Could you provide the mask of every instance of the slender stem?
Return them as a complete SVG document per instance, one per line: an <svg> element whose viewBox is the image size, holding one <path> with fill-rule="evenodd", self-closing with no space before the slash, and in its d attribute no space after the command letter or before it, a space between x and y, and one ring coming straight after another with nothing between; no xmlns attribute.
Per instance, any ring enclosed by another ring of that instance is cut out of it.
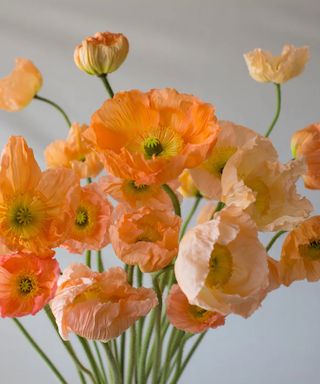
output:
<svg viewBox="0 0 320 384"><path fill-rule="evenodd" d="M180 239L182 239L193 216L197 209L202 197L200 194L197 194L193 205L183 225L180 236Z"/></svg>
<svg viewBox="0 0 320 384"><path fill-rule="evenodd" d="M87 177L87 184L91 184L92 182L92 178L91 177Z"/></svg>
<svg viewBox="0 0 320 384"><path fill-rule="evenodd" d="M182 361L183 353L185 342L185 340L182 340L178 353L176 361L176 372L171 382L171 384L173 384L177 383L178 380L181 374L180 375Z"/></svg>
<svg viewBox="0 0 320 384"><path fill-rule="evenodd" d="M139 358L139 368L138 372L139 378L139 383L145 383L146 381L145 373L146 367L146 361L151 338L154 327L155 318L156 318L157 311L158 310L154 309L151 314L149 321L148 327L145 334Z"/></svg>
<svg viewBox="0 0 320 384"><path fill-rule="evenodd" d="M131 285L133 285L133 280L134 270L134 266L130 265L128 265L127 275L128 277L128 283Z"/></svg>
<svg viewBox="0 0 320 384"><path fill-rule="evenodd" d="M154 277L153 282L153 286L158 298L158 305L156 309L155 335L155 339L154 362L154 366L152 378L152 383L154 384L158 384L159 380L158 382L160 372L161 360L162 347L161 340L161 324L162 302L162 294L159 287L158 279Z"/></svg>
<svg viewBox="0 0 320 384"><path fill-rule="evenodd" d="M265 135L265 137L269 137L279 117L281 109L281 85L279 84L274 84L276 88L276 92L277 104L276 111L273 119Z"/></svg>
<svg viewBox="0 0 320 384"><path fill-rule="evenodd" d="M44 309L46 314L57 334L70 356L71 357L78 368L89 376L93 384L97 383L91 371L83 365L77 356L70 342L62 339L59 333L58 328L51 310L49 306L47 304Z"/></svg>
<svg viewBox="0 0 320 384"><path fill-rule="evenodd" d="M124 382L125 380L125 361L126 343L126 332L123 332L120 339L120 366L121 376L123 380Z"/></svg>
<svg viewBox="0 0 320 384"><path fill-rule="evenodd" d="M134 376L136 359L136 333L135 324L133 324L130 329L130 341L129 360L128 367L127 384L131 384Z"/></svg>
<svg viewBox="0 0 320 384"><path fill-rule="evenodd" d="M96 341L93 342L94 348L98 357L99 364L100 366L100 370L101 372L105 383L107 382L107 378L106 373L103 362L102 358L98 345Z"/></svg>
<svg viewBox="0 0 320 384"><path fill-rule="evenodd" d="M272 237L272 238L266 247L266 250L269 251L278 238L283 234L287 232L286 231L282 231L282 230L278 232Z"/></svg>
<svg viewBox="0 0 320 384"><path fill-rule="evenodd" d="M162 188L167 194L171 200L176 215L181 217L181 212L180 203L175 193L170 187L168 184L164 184L163 183Z"/></svg>
<svg viewBox="0 0 320 384"><path fill-rule="evenodd" d="M95 375L97 382L100 383L102 382L101 374L93 355L89 344L87 340L79 336L77 337L81 344L87 356L91 367Z"/></svg>
<svg viewBox="0 0 320 384"><path fill-rule="evenodd" d="M107 356L112 368L114 376L114 384L121 384L123 383L119 367L116 360L115 360L111 347L110 342L106 342L108 343L103 343Z"/></svg>
<svg viewBox="0 0 320 384"><path fill-rule="evenodd" d="M86 253L86 264L90 269L91 267L91 250L87 250Z"/></svg>
<svg viewBox="0 0 320 384"><path fill-rule="evenodd" d="M68 384L64 377L62 375L53 363L44 352L38 345L19 320L15 318L13 318L13 320L17 326L30 343L38 353L41 357L47 364L56 376L60 382L64 384Z"/></svg>
<svg viewBox="0 0 320 384"><path fill-rule="evenodd" d="M99 250L97 252L97 258L98 270L99 272L103 272L104 270L104 265L102 259L102 252L103 251Z"/></svg>
<svg viewBox="0 0 320 384"><path fill-rule="evenodd" d="M199 335L196 341L190 350L181 367L178 373L177 377L174 378L176 379L169 384L176 384L181 376L185 368L196 350L204 337L206 334L206 332L203 332L203 333Z"/></svg>
<svg viewBox="0 0 320 384"><path fill-rule="evenodd" d="M218 212L224 208L225 207L225 203L224 203L220 201L219 201L211 217L212 220L216 212Z"/></svg>
<svg viewBox="0 0 320 384"><path fill-rule="evenodd" d="M42 97L38 95L36 95L33 97L37 100L39 100L44 102L52 106L60 112L63 116L69 127L72 125L70 120L66 113L65 112L59 105L52 101L46 98Z"/></svg>
<svg viewBox="0 0 320 384"><path fill-rule="evenodd" d="M114 97L114 93L110 84L107 77L107 74L102 75L98 76L102 81L108 93L110 98L113 98Z"/></svg>
<svg viewBox="0 0 320 384"><path fill-rule="evenodd" d="M78 373L80 378L81 384L87 384L86 381L86 380L81 370L79 369L78 368Z"/></svg>

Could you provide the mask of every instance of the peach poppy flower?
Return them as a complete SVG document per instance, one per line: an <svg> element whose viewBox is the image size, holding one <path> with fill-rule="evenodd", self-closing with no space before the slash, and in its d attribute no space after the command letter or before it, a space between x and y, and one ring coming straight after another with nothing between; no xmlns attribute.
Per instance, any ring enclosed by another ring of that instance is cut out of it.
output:
<svg viewBox="0 0 320 384"><path fill-rule="evenodd" d="M314 216L301 223L298 227L292 230L287 236L283 243L280 264L280 272L281 280L284 285L289 286L293 281L306 279L311 282L320 280L320 216Z"/></svg>
<svg viewBox="0 0 320 384"><path fill-rule="evenodd" d="M180 186L178 190L181 194L183 197L190 198L198 196L200 194L194 182L189 170L185 169L179 177Z"/></svg>
<svg viewBox="0 0 320 384"><path fill-rule="evenodd" d="M258 239L256 227L250 216L234 206L230 206L216 213L213 220L197 226L188 231L181 241L178 255L175 265L175 273L178 284L187 297L190 304L198 306L209 311L216 312L226 315L233 313L246 317L250 316L259 306L266 293L269 283L267 257L265 249Z"/></svg>
<svg viewBox="0 0 320 384"><path fill-rule="evenodd" d="M305 46L297 48L292 45L284 45L281 55L277 56L273 56L271 52L258 49L248 52L244 56L250 75L253 79L259 82L272 82L277 84L281 84L301 74L309 58L309 48Z"/></svg>
<svg viewBox="0 0 320 384"><path fill-rule="evenodd" d="M92 183L81 188L80 200L76 209L76 213L74 221L67 236L66 241L61 245L73 253L83 253L86 249L95 250L101 249L110 242L109 235L109 231L112 209L112 205L103 196L101 191L96 183Z"/></svg>
<svg viewBox="0 0 320 384"><path fill-rule="evenodd" d="M54 253L51 248L57 247L63 241L70 226L74 219L74 214L78 198L79 179L74 175L73 171L64 168L42 172L34 158L33 152L27 145L24 139L18 136L11 136L2 154L0 162L0 241L13 251L33 253L40 257L51 257Z"/></svg>
<svg viewBox="0 0 320 384"><path fill-rule="evenodd" d="M39 71L31 61L23 58L17 58L15 61L15 67L9 75L1 79L0 80L0 109L10 112L21 110L29 104L40 89L43 81L41 73Z"/></svg>
<svg viewBox="0 0 320 384"><path fill-rule="evenodd" d="M147 315L157 304L157 298L155 293L152 289L144 288L135 288L128 284L126 272L120 268L112 268L102 273L92 272L87 266L80 264L71 264L64 272L59 282L59 286L56 294L50 305L58 326L60 335L64 340L68 340L68 333L73 332L87 339L106 341L117 337L127 329L137 320L141 317Z"/></svg>
<svg viewBox="0 0 320 384"><path fill-rule="evenodd" d="M195 97L190 95L180 94L173 89L153 90L145 93L135 90L117 93L114 98L105 102L100 109L93 114L88 135L95 148L100 154L106 168L113 175L123 179L134 180L137 185L144 184L162 184L177 178L185 168L195 167L205 160L209 152L215 143L219 129L212 105L204 103Z"/></svg>
<svg viewBox="0 0 320 384"><path fill-rule="evenodd" d="M228 161L237 151L240 148L253 138L259 136L255 131L228 121L218 121L221 128L219 133L216 145L213 148L209 156L200 166L190 170L191 175L195 185L206 198L220 200L221 196L221 179L224 168Z"/></svg>
<svg viewBox="0 0 320 384"><path fill-rule="evenodd" d="M150 185L142 184L138 185L132 180L120 179L111 175L99 177L98 184L102 191L121 203L126 203L132 208L140 208L146 206L161 210L166 209L173 210L172 202L166 192L162 189L160 185ZM174 181L169 183L168 184L176 194L180 201L181 197L176 190L178 183Z"/></svg>
<svg viewBox="0 0 320 384"><path fill-rule="evenodd" d="M295 184L300 175L304 173L305 166L302 161L292 161L285 165L283 165L279 162L277 153L270 140L262 137L257 137L252 139L244 146L229 160L224 169L221 180L222 192L221 200L227 205L233 204L249 213L257 225L259 230L264 231L289 230L291 229L309 215L313 208L310 202L305 198L301 198L296 191Z"/></svg>
<svg viewBox="0 0 320 384"><path fill-rule="evenodd" d="M137 210L130 210L124 205L118 205L114 212L112 223L110 227L110 236L111 242L117 256L124 262L130 265L139 265L142 272L153 272L161 269L167 266L177 254L178 250L179 228L180 230L181 219L177 216L165 210L158 210L147 207L143 207Z"/></svg>
<svg viewBox="0 0 320 384"><path fill-rule="evenodd" d="M74 54L74 59L75 63L79 69L91 75L102 75L111 73L118 69L122 63L123 63L127 56L129 48L129 44L127 39L123 34L107 32L102 33L98 32L93 36L87 37L81 44L76 47Z"/></svg>
<svg viewBox="0 0 320 384"><path fill-rule="evenodd" d="M176 328L185 331L185 332L196 333L202 332L210 328L216 328L225 324L225 317L218 313L209 311L195 305L190 305L187 298L177 284L172 286L172 287L168 295L166 303L167 305L166 312L169 322Z"/></svg>
<svg viewBox="0 0 320 384"><path fill-rule="evenodd" d="M88 126L84 124L80 126L77 122L70 127L68 136L66 140L57 140L48 145L45 151L45 157L48 168L56 168L61 167L70 168L74 170L80 178L96 177L102 169L103 165L99 158L98 154L94 152L85 138L84 134L88 130Z"/></svg>
<svg viewBox="0 0 320 384"><path fill-rule="evenodd" d="M59 266L56 260L50 259L41 259L32 254L12 254L0 256L0 317L19 317L31 314L34 315L44 307L51 299L56 291L59 274Z"/></svg>
<svg viewBox="0 0 320 384"><path fill-rule="evenodd" d="M305 160L307 169L303 177L305 187L311 189L320 189L320 123L315 123L303 129L296 132L292 137L291 141L291 145L292 153L295 158L302 158Z"/></svg>

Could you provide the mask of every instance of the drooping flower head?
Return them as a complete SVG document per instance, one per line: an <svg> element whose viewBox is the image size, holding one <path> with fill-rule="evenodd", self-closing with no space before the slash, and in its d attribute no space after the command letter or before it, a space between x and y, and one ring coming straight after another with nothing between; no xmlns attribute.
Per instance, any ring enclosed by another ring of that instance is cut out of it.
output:
<svg viewBox="0 0 320 384"><path fill-rule="evenodd" d="M102 33L98 32L93 36L87 37L81 44L76 47L74 54L74 59L75 63L79 69L91 75L104 75L113 72L119 68L126 58L129 50L129 44L127 39L123 34L107 32Z"/></svg>
<svg viewBox="0 0 320 384"><path fill-rule="evenodd" d="M205 160L209 152L215 143L219 129L214 112L213 106L209 105L190 95L180 94L172 89L163 89L161 90L152 90L145 93L135 90L117 93L114 98L105 102L99 110L94 113L91 122L89 136L96 150L100 153L106 168L113 175L120 178L134 181L137 186L144 184L163 184L178 177L185 168L195 167Z"/></svg>
<svg viewBox="0 0 320 384"><path fill-rule="evenodd" d="M0 109L10 112L21 110L29 104L40 89L43 81L41 73L39 71L31 61L23 58L17 58L14 70L7 76L1 79L0 80Z"/></svg>
<svg viewBox="0 0 320 384"><path fill-rule="evenodd" d="M118 336L122 333L141 317L147 315L151 309L157 305L157 298L155 293L152 289L144 288L135 288L128 284L126 272L119 268L112 268L105 272L101 273L93 272L87 267L81 264L72 264L64 272L59 283L59 287L57 293L51 303L51 308L57 323L61 337L66 340L70 331L88 339L107 341Z"/></svg>
<svg viewBox="0 0 320 384"><path fill-rule="evenodd" d="M265 249L258 239L256 226L248 214L231 205L216 213L213 220L197 226L188 231L181 241L178 255L175 265L175 273L178 284L188 299L189 303L213 312L218 312L225 315L232 313L247 317L253 313L259 306L266 293L269 284L268 273L267 255Z"/></svg>
<svg viewBox="0 0 320 384"><path fill-rule="evenodd" d="M291 145L292 153L294 158L304 158L306 165L306 171L303 175L304 184L306 188L313 189L320 189L320 123L316 123L296 132L292 137L291 141Z"/></svg>
<svg viewBox="0 0 320 384"><path fill-rule="evenodd" d="M77 122L70 127L68 136L66 140L57 140L48 145L45 151L45 157L48 168L55 168L64 167L73 169L80 178L96 177L102 169L103 165L99 158L98 154L93 151L84 135L88 128L88 126L84 124L80 126Z"/></svg>
<svg viewBox="0 0 320 384"><path fill-rule="evenodd" d="M291 79L301 74L309 58L309 51L308 47L301 47L297 48L292 45L284 45L281 55L275 57L271 52L258 49L254 50L245 54L244 57L250 74L253 79L259 82L272 82L278 84L282 84Z"/></svg>
<svg viewBox="0 0 320 384"><path fill-rule="evenodd" d="M70 229L65 242L61 245L68 249L71 253L83 253L86 249L93 250L97 250L101 249L109 243L109 229L111 218L112 206L104 196L96 183L92 183L81 188L80 199L76 211L74 221Z"/></svg>
<svg viewBox="0 0 320 384"><path fill-rule="evenodd" d="M217 142L211 151L207 160L205 160L202 164L195 168L190 170L191 175L196 187L198 188L201 194L210 199L220 200L221 196L221 179L224 168L229 160L237 151L240 148L253 138L259 136L256 132L247 128L228 121L218 121L221 128L218 137Z"/></svg>
<svg viewBox="0 0 320 384"><path fill-rule="evenodd" d="M303 222L288 234L283 244L280 262L280 272L281 280L284 285L288 286L294 281L306 279L311 282L320 280L320 216L314 216Z"/></svg>
<svg viewBox="0 0 320 384"><path fill-rule="evenodd" d="M261 231L289 230L308 216L312 209L312 205L306 198L302 198L297 193L295 184L297 180L304 171L304 165L302 161L293 161L283 166L279 161L277 153L270 140L258 136L252 139L244 146L229 160L224 169L221 180L222 192L221 200L228 205L233 204L249 213Z"/></svg>
<svg viewBox="0 0 320 384"><path fill-rule="evenodd" d="M185 331L185 332L196 333L202 332L210 328L216 328L225 324L225 317L218 313L209 311L195 305L190 305L187 298L177 284L172 286L172 287L168 295L166 303L167 305L166 312L169 322L176 328Z"/></svg>
<svg viewBox="0 0 320 384"><path fill-rule="evenodd" d="M166 209L173 210L172 202L166 192L160 187L162 186L156 184L150 185L143 184L137 185L134 180L121 179L110 175L99 177L98 184L102 191L119 202L127 204L132 208L140 208L146 206L161 210ZM176 190L178 183L175 181L168 183L171 188L176 194L179 199L181 197Z"/></svg>
<svg viewBox="0 0 320 384"><path fill-rule="evenodd" d="M158 210L147 207L143 207L137 210L130 210L124 205L118 205L114 212L112 225L110 227L110 239L116 254L121 260L130 265L139 265L142 272L153 272L161 269L167 266L174 258L177 254L178 250L178 242L181 219L177 216L165 210Z"/></svg>
<svg viewBox="0 0 320 384"><path fill-rule="evenodd" d="M57 261L50 259L41 259L31 254L11 254L0 256L0 313L1 317L18 317L31 314L34 315L44 307L52 298L56 290L59 273L59 267Z"/></svg>
<svg viewBox="0 0 320 384"><path fill-rule="evenodd" d="M70 226L74 219L74 214L79 192L79 180L72 170L62 168L49 170L42 173L34 157L33 152L22 137L10 137L1 157L0 164L0 239L9 249L26 253L33 253L40 257L47 257L55 253L51 249L58 246L63 241Z"/></svg>

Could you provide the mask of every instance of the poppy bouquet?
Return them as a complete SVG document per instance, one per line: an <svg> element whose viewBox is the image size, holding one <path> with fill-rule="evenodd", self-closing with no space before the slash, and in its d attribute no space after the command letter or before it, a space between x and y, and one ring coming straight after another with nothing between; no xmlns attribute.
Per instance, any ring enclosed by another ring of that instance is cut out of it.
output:
<svg viewBox="0 0 320 384"><path fill-rule="evenodd" d="M320 123L315 123L293 134L291 144L293 159L283 165L269 137L280 115L282 84L302 73L309 56L308 48L286 45L279 57L258 48L244 55L251 76L255 81L274 83L277 100L276 113L264 136L234 122L219 120L213 105L191 95L180 93L173 89L131 90L114 93L109 81L110 74L119 68L128 54L129 46L127 38L121 34L105 32L86 38L74 51L74 62L80 70L100 79L109 97L92 116L89 125L72 122L62 108L53 101L39 95L42 84L42 75L30 60L19 58L11 74L0 80L0 110L17 111L25 107L34 99L54 107L68 124L68 137L52 142L45 150L47 169L42 171L23 137L11 136L4 148L0 160L0 316L11 318L47 364L60 383L67 383L66 379L18 318L44 310L79 375L79 383L102 384L177 383L207 331L224 325L229 315L237 315L246 318L256 311L269 293L283 285L288 286L298 280L316 281L320 279L320 216L310 216L313 208L309 200L297 194L296 183L302 177L306 188L320 189ZM60 246L79 256L79 263L71 264L62 272L55 255ZM104 268L108 256L104 249L110 242L122 267ZM275 259L268 254L274 243L286 233L281 255ZM182 221L180 205L183 199L193 199L189 215ZM271 232L273 236L268 244L261 244L258 232ZM191 220L196 214L197 224L189 229ZM81 346L87 360L77 354ZM70 343L69 334L76 335Z"/></svg>

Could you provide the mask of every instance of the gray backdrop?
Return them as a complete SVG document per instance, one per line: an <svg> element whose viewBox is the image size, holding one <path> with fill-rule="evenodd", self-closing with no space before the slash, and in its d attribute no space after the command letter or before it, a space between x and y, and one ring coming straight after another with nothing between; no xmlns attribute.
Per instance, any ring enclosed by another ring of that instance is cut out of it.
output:
<svg viewBox="0 0 320 384"><path fill-rule="evenodd" d="M192 93L215 104L219 118L232 120L263 133L271 120L275 106L274 90L271 85L260 85L249 78L242 54L258 46L279 53L283 43L311 46L311 60L302 76L283 86L283 108L279 123L272 137L283 161L290 159L289 140L294 131L320 119L319 112L320 56L319 34L320 0L219 1L163 0L156 1L140 0L63 0L0 0L0 76L10 72L15 56L30 57L42 71L45 81L41 94L61 103L74 121L88 122L93 111L98 108L107 95L99 82L77 70L73 62L73 48L87 35L106 30L125 33L130 41L130 53L123 67L109 78L115 90L138 88L144 90L169 86L184 92ZM319 358L320 346L320 283L310 284L299 282L288 288L282 288L268 296L260 310L247 320L231 315L224 327L211 331L183 376L182 383L257 384L319 384L320 370ZM0 320L0 382L4 384L26 383L31 384L52 384L56 382L44 364L32 350L10 319ZM43 150L52 140L65 137L66 131L65 123L55 110L35 100L30 106L20 113L11 114L0 111L0 136L2 148L10 134L24 135L35 150L38 161L43 165ZM53 358L72 384L78 382L73 368L43 315L22 320ZM59 252L59 259L63 266L82 258ZM319 192L304 192L318 207ZM115 263L110 253L105 256L108 267ZM273 248L273 256L278 257L280 246ZM183 206L186 213L189 202Z"/></svg>

